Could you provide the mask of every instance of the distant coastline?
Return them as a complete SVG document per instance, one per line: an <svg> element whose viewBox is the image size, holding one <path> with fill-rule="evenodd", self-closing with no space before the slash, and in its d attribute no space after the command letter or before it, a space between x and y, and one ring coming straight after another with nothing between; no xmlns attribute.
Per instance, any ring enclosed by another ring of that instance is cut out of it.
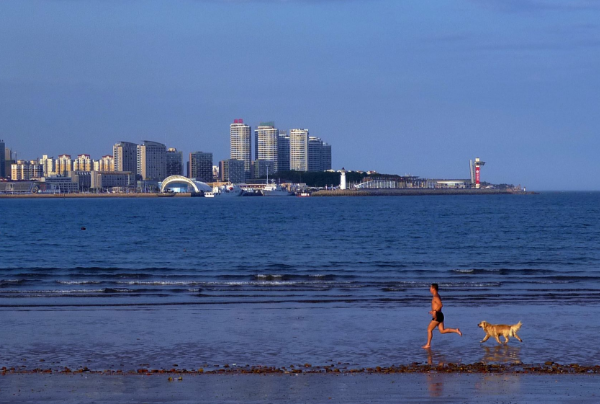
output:
<svg viewBox="0 0 600 404"><path fill-rule="evenodd" d="M347 197L376 196L406 196L447 195L527 195L536 194L536 192L505 189L438 189L416 188L405 188L401 189L373 189L351 190L320 190L312 193L311 197ZM0 194L0 199L63 199L67 198L71 199L76 198L156 198L160 194L154 193L74 193L52 194L32 194ZM191 193L177 193L174 197L191 197Z"/></svg>
<svg viewBox="0 0 600 404"><path fill-rule="evenodd" d="M28 194L0 194L0 199L20 199L24 198L27 199L63 199L67 198L71 199L76 198L158 198L158 193L97 193L99 194L91 193L68 193L46 194L38 194L30 193ZM190 197L191 193L182 193L174 195L177 197Z"/></svg>

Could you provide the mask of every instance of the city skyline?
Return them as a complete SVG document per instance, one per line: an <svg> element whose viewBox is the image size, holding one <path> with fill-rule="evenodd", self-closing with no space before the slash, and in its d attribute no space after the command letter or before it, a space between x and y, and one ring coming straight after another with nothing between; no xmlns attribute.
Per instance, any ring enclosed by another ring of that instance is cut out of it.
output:
<svg viewBox="0 0 600 404"><path fill-rule="evenodd" d="M140 139L139 141L131 141L131 137L127 140L115 140L111 147L102 147L109 152L94 153L82 152L64 152L65 149L72 149L73 147L58 146L52 142L49 149L63 151L59 153L52 153L42 150L42 154L34 156L29 152L29 148L22 150L15 150L12 146L10 142L0 138L0 145L10 151L12 155L16 156L16 160L30 161L34 160L38 161L44 159L45 157L59 159L63 156L71 156L72 160L77 160L81 156L87 156L94 160L98 161L109 155L114 156L125 154L127 163L123 166L115 166L115 171L129 171L137 173L138 169L137 154L137 147L145 142L150 142L164 145L168 150L183 151L182 149L172 144L169 140L165 141ZM250 148L247 152L249 159L249 171L251 171L251 163L256 160L266 158L262 155L259 156L256 148L258 144L259 128L263 127L264 122L260 122L255 126L246 123L240 118L241 123L248 128L249 142ZM219 160L226 160L232 158L231 143L231 126L238 123L234 122L230 127L230 131L229 135L225 134L221 137L222 143L225 142L229 145L230 151L220 159L214 160L217 164ZM277 128L277 134L285 135L290 131L286 129L281 130ZM201 147L193 147L185 155L203 148ZM276 149L274 155L278 155L281 151ZM268 124L275 124L271 120ZM189 162L189 158L184 164ZM186 175L185 168L183 174ZM234 121L238 121L237 117Z"/></svg>
<svg viewBox="0 0 600 404"><path fill-rule="evenodd" d="M600 164L596 155L600 147L597 88L600 80L596 72L599 65L600 5L584 0L565 2L550 0L522 1L474 0L401 2L389 0L317 1L248 0L113 2L95 0L80 2L7 0L0 3L0 41L4 63L0 63L0 135L20 157L87 153L97 157L110 153L105 146L123 139L152 139L183 151L210 150L218 160L228 157L228 144L221 142L222 124L239 115L254 128L263 120L275 119L280 128L307 127L337 147L332 166L431 177L465 177L468 159L479 156L487 161L486 176L494 183L510 182L524 184L533 189L600 189L600 178L581 176L581 172L599 172Z"/></svg>
<svg viewBox="0 0 600 404"><path fill-rule="evenodd" d="M110 182L118 187L133 180L140 181L144 189L156 187L157 183L171 176L183 176L205 182L211 182L217 177L222 180L237 183L244 183L252 179L261 178L277 172L277 166L290 169L291 157L301 153L304 159L302 167L294 163L294 171L324 171L331 170L331 146L319 138L309 135L308 130L290 130L302 132L305 141L300 145L290 142L286 133L275 128L274 122L262 123L253 133L251 127L243 122L242 118L236 118L230 125L229 139L230 147L230 158L219 161L216 167L213 161L213 152L190 151L188 160L184 161L183 152L156 141L144 140L139 143L121 141L113 145L113 155L104 155L97 160L89 154L78 154L76 158L69 154L61 154L56 159L52 156L44 155L40 158L32 159L15 158L15 153L5 147L4 142L0 139L0 152L6 157L2 165L6 172L5 178L12 181L41 180L47 183L54 181L62 182L58 177L71 177L84 189ZM255 143L255 154L252 153L252 143ZM67 190L71 184L64 184Z"/></svg>

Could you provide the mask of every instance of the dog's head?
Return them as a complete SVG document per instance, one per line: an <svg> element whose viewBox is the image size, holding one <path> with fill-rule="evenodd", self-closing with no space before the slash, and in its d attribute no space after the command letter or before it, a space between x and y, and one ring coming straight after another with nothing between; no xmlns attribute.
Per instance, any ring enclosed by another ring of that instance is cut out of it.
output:
<svg viewBox="0 0 600 404"><path fill-rule="evenodd" d="M485 330L485 328L489 325L487 324L490 324L485 321L482 321L478 324L478 328L479 327Z"/></svg>

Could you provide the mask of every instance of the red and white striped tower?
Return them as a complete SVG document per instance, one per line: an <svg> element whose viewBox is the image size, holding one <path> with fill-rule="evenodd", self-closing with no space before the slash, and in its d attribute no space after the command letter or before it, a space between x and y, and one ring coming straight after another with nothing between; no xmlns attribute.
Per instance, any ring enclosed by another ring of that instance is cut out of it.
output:
<svg viewBox="0 0 600 404"><path fill-rule="evenodd" d="M480 187L480 167L486 164L477 157L474 164L475 166L475 185L478 190Z"/></svg>

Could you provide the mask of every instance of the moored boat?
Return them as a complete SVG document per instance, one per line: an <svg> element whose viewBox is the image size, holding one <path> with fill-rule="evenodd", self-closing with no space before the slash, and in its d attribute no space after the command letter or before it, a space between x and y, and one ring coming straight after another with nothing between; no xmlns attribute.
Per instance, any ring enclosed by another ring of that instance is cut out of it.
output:
<svg viewBox="0 0 600 404"><path fill-rule="evenodd" d="M279 184L275 185L274 184L272 185L267 185L262 191L263 196L290 196L294 195L294 194L288 191L280 185Z"/></svg>
<svg viewBox="0 0 600 404"><path fill-rule="evenodd" d="M237 185L231 184L212 188L214 196L219 198L223 197L227 197L242 196L244 192L242 188Z"/></svg>

